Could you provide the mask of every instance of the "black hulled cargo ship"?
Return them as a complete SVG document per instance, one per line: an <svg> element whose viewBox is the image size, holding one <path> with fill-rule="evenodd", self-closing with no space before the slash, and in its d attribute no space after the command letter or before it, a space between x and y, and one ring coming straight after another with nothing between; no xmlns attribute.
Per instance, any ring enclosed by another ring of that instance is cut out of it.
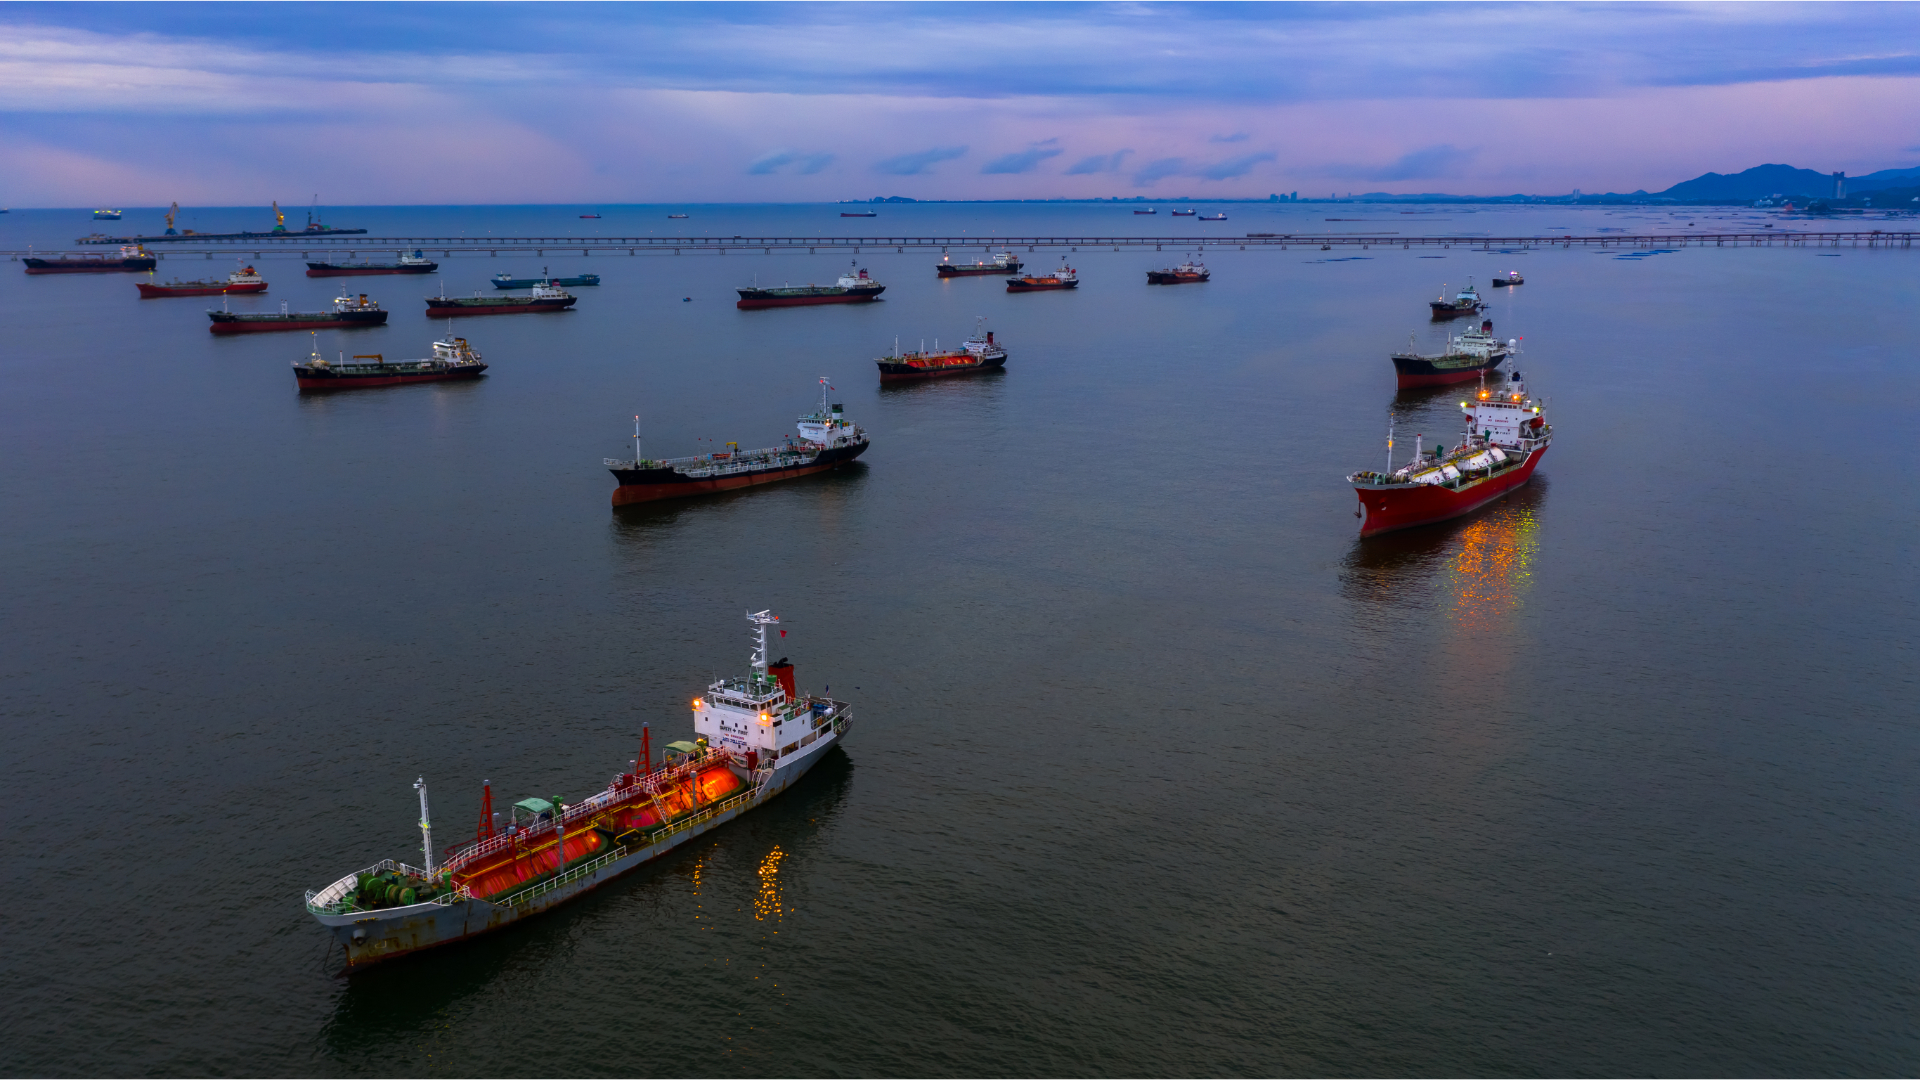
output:
<svg viewBox="0 0 1920 1080"><path fill-rule="evenodd" d="M749 309L826 304L869 302L878 298L886 287L871 279L866 269L859 269L841 275L834 286L809 285L796 287L763 288L756 286L738 288L739 298L736 306L741 309Z"/></svg>
<svg viewBox="0 0 1920 1080"><path fill-rule="evenodd" d="M430 359L386 362L381 354L355 355L350 362L328 362L315 352L307 362L292 365L301 391L376 387L478 378L488 367L464 338L452 337L447 340L433 342L433 355Z"/></svg>
<svg viewBox="0 0 1920 1080"><path fill-rule="evenodd" d="M361 294L356 298L349 295L335 298L333 311L309 312L290 312L284 309L277 313L236 313L225 310L209 311L211 333L224 335L229 334L294 330L338 329L378 326L386 323L389 314L376 303L369 301L367 294Z"/></svg>
<svg viewBox="0 0 1920 1080"><path fill-rule="evenodd" d="M22 259L26 273L30 275L153 271L157 266L157 259L137 245L121 246L117 256L83 256L76 258L64 255L57 259L30 257Z"/></svg>
<svg viewBox="0 0 1920 1080"><path fill-rule="evenodd" d="M937 345L934 351L921 350L917 352L901 352L897 342L893 354L876 359L882 382L887 382L965 374L982 371L1003 369L1008 357L1006 350L996 342L992 331L985 329L985 320L983 316L979 321L974 336L964 342L960 350L940 352Z"/></svg>
<svg viewBox="0 0 1920 1080"><path fill-rule="evenodd" d="M638 424L635 433L635 460L604 459L619 484L612 496L612 505L619 506L713 493L796 478L837 468L858 458L870 444L867 432L845 419L842 405L829 402L827 380L822 378L822 403L818 410L799 419L800 440L782 446L750 451L735 451L671 459L646 459L640 454Z"/></svg>
<svg viewBox="0 0 1920 1080"><path fill-rule="evenodd" d="M1415 352L1411 335L1408 353L1391 354L1391 359L1396 369L1397 387L1403 389L1450 384L1476 379L1483 372L1494 368L1519 348L1517 339L1504 343L1492 335L1492 320L1484 320L1479 328L1469 330L1451 339L1446 352L1435 355Z"/></svg>
<svg viewBox="0 0 1920 1080"><path fill-rule="evenodd" d="M428 297L426 301L429 315L435 317L516 313L558 312L571 309L578 299L558 286L536 285L527 296L482 296L478 294L471 298Z"/></svg>
<svg viewBox="0 0 1920 1080"><path fill-rule="evenodd" d="M1018 273L1024 265L1009 251L1002 251L995 254L991 261L977 260L972 263L958 264L949 262L944 258L936 267L938 276L942 278L966 276L1007 275Z"/></svg>
<svg viewBox="0 0 1920 1080"><path fill-rule="evenodd" d="M320 277L427 274L438 270L438 264L426 258L420 250L416 250L410 255L401 253L397 262L388 263L380 262L337 263L322 261L307 261L307 277Z"/></svg>

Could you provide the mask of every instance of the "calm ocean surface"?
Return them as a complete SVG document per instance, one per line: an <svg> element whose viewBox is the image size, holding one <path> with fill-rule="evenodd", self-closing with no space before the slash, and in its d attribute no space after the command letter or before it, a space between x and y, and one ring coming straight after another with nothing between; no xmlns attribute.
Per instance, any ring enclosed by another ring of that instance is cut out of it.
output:
<svg viewBox="0 0 1920 1080"><path fill-rule="evenodd" d="M1637 258L1610 251L1208 251L1211 284L1149 289L1143 275L1181 250L1072 252L1079 291L1008 296L999 278L936 281L927 253L859 257L890 288L876 305L737 312L734 286L831 280L842 256L452 257L437 279L349 278L395 312L384 329L319 335L319 350L420 357L439 333L419 297L484 289L495 271L603 274L571 314L457 323L493 367L482 381L301 397L287 368L310 351L305 333L212 338L201 299L137 300L133 274L31 278L0 263L0 710L12 824L0 836L9 893L0 927L0 1073L174 1075L1911 1074L1920 1069L1916 657L1920 475L1908 462L1920 407L1920 251L1697 247ZM847 745L779 801L572 905L494 936L346 976L300 898L352 869L419 850L414 778L428 778L439 844L467 838L481 794L585 796L634 757L643 721L659 740L688 735L687 700L748 660L746 610L781 612L801 686L855 703ZM1484 235L1797 224L1748 212L1501 208L1432 212L1227 205L1228 223L1133 217L1125 206L887 206L871 221L817 207L603 208L336 209L326 220L395 235L837 235L1383 232ZM1459 389L1395 394L1389 351L1440 344L1426 300L1514 268L1528 283L1492 293L1492 316L1557 428L1534 483L1475 517L1360 543L1346 473L1385 464L1385 426L1453 441ZM875 444L846 472L718 498L613 511L603 458L629 453L636 412L655 455L778 443L826 376ZM900 342L957 343L983 314L1012 353L1004 375L881 389L871 360ZM80 210L0 216L0 247L61 246L96 227ZM269 256L270 292L234 309L318 308L341 286ZM225 273L231 260L174 257L159 278ZM261 211L187 220L196 229L260 227Z"/></svg>

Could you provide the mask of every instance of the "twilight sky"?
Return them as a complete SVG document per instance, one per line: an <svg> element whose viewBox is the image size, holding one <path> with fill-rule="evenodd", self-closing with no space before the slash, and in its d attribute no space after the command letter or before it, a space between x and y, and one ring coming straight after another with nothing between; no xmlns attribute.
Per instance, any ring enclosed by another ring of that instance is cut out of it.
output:
<svg viewBox="0 0 1920 1080"><path fill-rule="evenodd" d="M863 4L147 4L0 4L0 206L301 204L318 192L323 204L812 201L894 194L925 198L1253 196L1361 191L1482 193L1659 190L1697 174L1775 162L1853 174L1920 163L1920 6L1909 4L1533 4Z"/></svg>

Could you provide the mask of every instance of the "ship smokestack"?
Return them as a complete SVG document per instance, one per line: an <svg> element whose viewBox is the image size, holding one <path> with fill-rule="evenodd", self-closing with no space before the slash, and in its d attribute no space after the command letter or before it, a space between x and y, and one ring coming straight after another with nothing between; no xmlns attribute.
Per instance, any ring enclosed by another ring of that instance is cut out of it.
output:
<svg viewBox="0 0 1920 1080"><path fill-rule="evenodd" d="M788 699L793 700L797 698L793 666L785 656L778 661L768 666L768 672L776 678Z"/></svg>

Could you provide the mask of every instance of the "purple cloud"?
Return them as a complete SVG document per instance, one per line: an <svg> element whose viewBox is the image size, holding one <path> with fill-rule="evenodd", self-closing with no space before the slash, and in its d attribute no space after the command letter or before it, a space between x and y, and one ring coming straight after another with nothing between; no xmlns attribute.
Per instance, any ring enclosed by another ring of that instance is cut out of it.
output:
<svg viewBox="0 0 1920 1080"><path fill-rule="evenodd" d="M1065 171L1066 175L1086 175L1118 172L1124 157L1133 152L1129 149L1121 149L1110 154L1085 157L1071 166Z"/></svg>
<svg viewBox="0 0 1920 1080"><path fill-rule="evenodd" d="M1060 155L1063 151L1056 146L1047 146L1044 142L1021 152L1010 153L986 163L980 171L984 174L1015 174L1033 171L1044 160ZM1058 140L1048 139L1045 143L1052 143Z"/></svg>
<svg viewBox="0 0 1920 1080"><path fill-rule="evenodd" d="M750 164L747 170L749 175L770 175L787 165L796 163L799 167L793 171L800 175L814 175L821 171L835 159L835 155L830 153L799 153L788 150L777 150L764 155Z"/></svg>
<svg viewBox="0 0 1920 1080"><path fill-rule="evenodd" d="M928 173L932 166L940 162L962 157L969 148L964 145L956 147L934 148L917 152L902 154L874 163L873 170L881 174L905 176Z"/></svg>
<svg viewBox="0 0 1920 1080"><path fill-rule="evenodd" d="M1348 165L1335 165L1316 170L1315 174L1341 179L1376 181L1426 180L1458 175L1477 155L1477 149L1461 149L1448 144L1439 144L1408 152L1389 165L1376 167Z"/></svg>

